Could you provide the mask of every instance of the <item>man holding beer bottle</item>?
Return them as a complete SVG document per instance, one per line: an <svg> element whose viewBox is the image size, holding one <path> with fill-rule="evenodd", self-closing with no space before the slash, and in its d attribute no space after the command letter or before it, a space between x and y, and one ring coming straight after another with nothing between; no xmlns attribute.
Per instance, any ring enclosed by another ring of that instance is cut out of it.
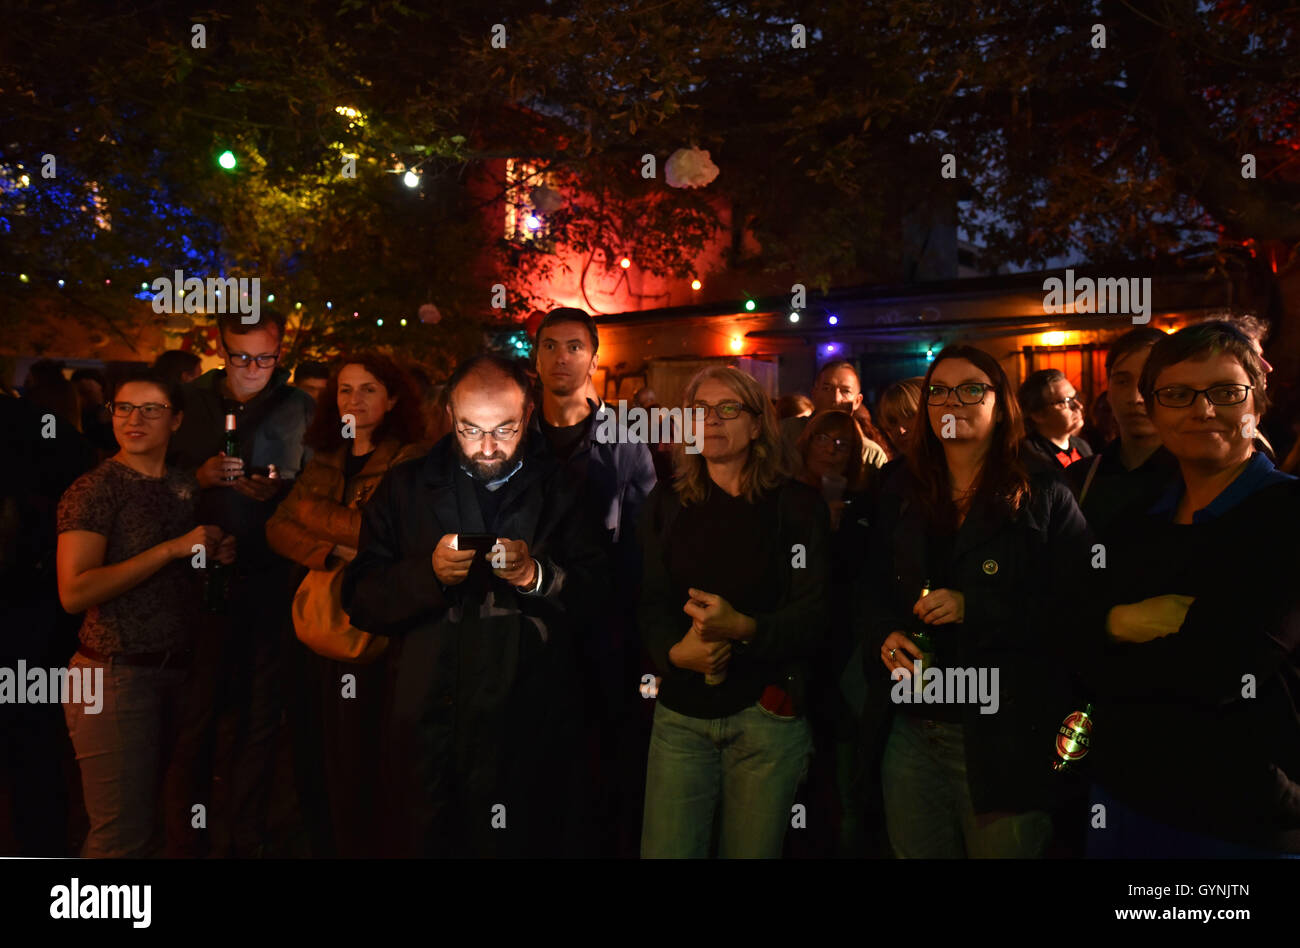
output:
<svg viewBox="0 0 1300 948"><path fill-rule="evenodd" d="M238 720L232 766L231 811L221 825L229 827L233 855L256 855L262 852L277 727L280 719L280 662L290 590L288 563L268 549L264 527L307 459L302 439L315 405L308 394L289 385L289 371L278 367L285 318L263 310L258 321L246 325L239 316L219 316L219 350L226 367L212 370L185 386L186 413L181 427L172 439L168 462L193 472L202 489L198 504L201 516L237 537L241 556L232 576L208 576L206 612L199 640L195 684L183 724L181 752L189 755L195 787L192 802L208 803L216 722L221 711L232 711ZM168 813L186 831L183 855L196 855L209 846L190 826L191 813ZM216 708L217 695L227 696L228 707Z"/></svg>

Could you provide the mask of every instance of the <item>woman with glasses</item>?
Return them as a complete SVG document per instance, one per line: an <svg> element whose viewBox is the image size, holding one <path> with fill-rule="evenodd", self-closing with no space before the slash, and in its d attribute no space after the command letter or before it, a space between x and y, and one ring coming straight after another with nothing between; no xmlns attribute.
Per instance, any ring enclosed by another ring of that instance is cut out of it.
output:
<svg viewBox="0 0 1300 948"><path fill-rule="evenodd" d="M823 645L829 563L829 519L825 503L807 486L790 480L774 409L756 380L732 367L708 367L697 374L686 387L684 406L703 421L693 453L678 445L673 482L660 482L648 499L641 522L644 568L639 614L643 641L662 675L649 752L642 848L646 857L780 857L797 789L806 774L813 741L805 714L807 666Z"/></svg>
<svg viewBox="0 0 1300 948"><path fill-rule="evenodd" d="M1264 365L1248 337L1226 322L1208 321L1163 338L1153 345L1140 378L1142 396L1161 443L1178 460L1179 474L1167 491L1114 542L1108 543L1103 654L1090 679L1095 690L1094 803L1105 807L1106 831L1089 831L1089 856L1111 857L1244 858L1300 854L1300 722L1296 711L1300 685L1300 543L1300 481L1278 471L1254 443L1259 421L1268 408Z"/></svg>
<svg viewBox="0 0 1300 948"><path fill-rule="evenodd" d="M1041 857L1053 836L1050 812L1056 801L1051 752L1056 725L1070 708L1068 666L1061 657L1082 578L1089 570L1090 545L1085 524L1066 485L1049 472L1027 475L1017 454L1022 434L1019 406L999 362L979 348L952 345L938 354L922 384L926 406L906 460L881 491L863 578L867 675L874 682L863 734L869 757L883 744L882 787L888 838L899 858Z"/></svg>
<svg viewBox="0 0 1300 948"><path fill-rule="evenodd" d="M388 357L374 352L351 355L329 378L304 442L315 452L289 494L265 525L270 549L310 570L333 570L356 557L363 504L391 467L427 454L420 400L410 376ZM347 663L320 656L301 645L296 651L303 693L296 709L302 718L298 748L300 780L308 784L302 794L309 802L324 799L325 807L312 810L318 855L357 856L374 855L375 779L378 768L377 748L384 689L384 663ZM340 683L345 673L355 675L355 697L342 698ZM326 809L333 831L325 833L321 809Z"/></svg>
<svg viewBox="0 0 1300 948"><path fill-rule="evenodd" d="M181 425L182 409L180 386L148 371L138 371L117 384L110 407L119 451L70 486L59 502L57 568L60 599L67 613L86 613L69 673L81 679L80 699L70 688L63 706L81 772L83 793L90 826L82 852L85 857L144 857L158 854L161 842L159 785L165 773L169 790L175 789L171 730L185 686L192 652L192 616L202 566L211 557L228 564L234 560L234 538L212 525L193 525L198 486L192 477L164 465L170 436ZM169 791L167 806L189 808L189 803Z"/></svg>
<svg viewBox="0 0 1300 948"><path fill-rule="evenodd" d="M1082 405L1073 386L1059 369L1043 369L1029 375L1019 389L1018 399L1028 431L1021 451L1028 469L1063 470L1076 461L1092 455L1092 447L1078 434L1085 427Z"/></svg>

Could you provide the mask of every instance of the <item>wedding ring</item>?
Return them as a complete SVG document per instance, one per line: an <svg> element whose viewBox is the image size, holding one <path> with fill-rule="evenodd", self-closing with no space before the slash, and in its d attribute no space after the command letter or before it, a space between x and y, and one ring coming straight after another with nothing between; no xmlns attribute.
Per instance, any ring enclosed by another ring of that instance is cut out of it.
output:
<svg viewBox="0 0 1300 948"><path fill-rule="evenodd" d="M895 656L896 648L891 648L889 652L889 656L892 660Z"/></svg>

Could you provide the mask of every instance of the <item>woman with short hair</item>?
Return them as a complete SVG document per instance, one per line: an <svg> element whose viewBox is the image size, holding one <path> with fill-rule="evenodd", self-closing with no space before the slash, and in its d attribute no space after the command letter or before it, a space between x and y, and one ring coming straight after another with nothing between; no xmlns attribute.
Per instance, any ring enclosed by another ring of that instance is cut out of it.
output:
<svg viewBox="0 0 1300 948"><path fill-rule="evenodd" d="M1090 676L1095 692L1097 729L1089 758L1095 777L1093 804L1104 806L1107 828L1088 832L1090 857L1245 858L1300 854L1300 724L1295 707L1300 688L1300 543L1300 480L1277 471L1254 441L1260 419L1268 408L1264 367L1251 339L1227 322L1209 320L1155 342L1143 368L1140 386L1146 409L1163 446L1178 460L1178 476L1155 503L1107 546L1104 653ZM1178 741L1192 741L1192 753L1178 753Z"/></svg>

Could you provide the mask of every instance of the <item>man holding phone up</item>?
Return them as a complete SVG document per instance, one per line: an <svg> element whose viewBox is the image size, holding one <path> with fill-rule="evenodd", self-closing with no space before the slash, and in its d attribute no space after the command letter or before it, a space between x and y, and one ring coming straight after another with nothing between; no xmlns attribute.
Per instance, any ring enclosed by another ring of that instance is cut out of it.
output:
<svg viewBox="0 0 1300 948"><path fill-rule="evenodd" d="M599 540L558 464L526 431L532 411L528 380L519 365L491 354L463 362L448 382L448 412L454 429L425 457L393 468L364 508L359 550L343 577L343 605L354 627L393 638L388 652L395 680L387 723L390 833L395 855L426 856L566 855L574 845L573 823L581 807L578 742L581 709L574 641L589 625L589 607L605 570Z"/></svg>

